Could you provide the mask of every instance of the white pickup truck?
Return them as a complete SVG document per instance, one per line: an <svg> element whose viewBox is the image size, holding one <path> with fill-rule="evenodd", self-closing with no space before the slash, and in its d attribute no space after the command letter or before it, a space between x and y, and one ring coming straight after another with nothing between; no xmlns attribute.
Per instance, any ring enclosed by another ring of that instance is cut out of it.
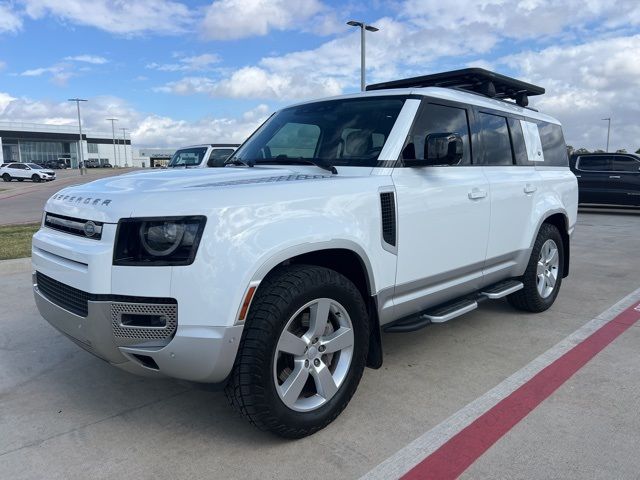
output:
<svg viewBox="0 0 640 480"><path fill-rule="evenodd" d="M218 167L224 167L226 159L232 155L239 145L237 144L203 144L201 145L195 145L178 149L173 155L167 166L169 168L195 168Z"/></svg>
<svg viewBox="0 0 640 480"><path fill-rule="evenodd" d="M226 168L132 173L65 188L48 199L41 228L33 237L34 298L43 317L84 349L122 369L139 374L174 377L199 382L224 382L231 403L256 426L286 437L304 437L326 426L347 406L366 367L378 368L383 362L381 332L407 332L446 321L477 308L481 301L506 297L515 308L537 313L551 307L569 270L570 239L576 222L578 193L576 179L570 171L561 126L555 119L526 107L529 96L543 93L545 89L480 69L469 69L369 86L366 92L295 105L275 113L237 150Z"/></svg>

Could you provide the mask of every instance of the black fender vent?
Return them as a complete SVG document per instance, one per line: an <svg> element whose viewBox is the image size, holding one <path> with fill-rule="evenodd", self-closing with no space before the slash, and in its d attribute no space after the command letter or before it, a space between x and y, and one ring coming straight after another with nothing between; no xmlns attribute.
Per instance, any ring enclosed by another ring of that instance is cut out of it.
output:
<svg viewBox="0 0 640 480"><path fill-rule="evenodd" d="M382 220L382 234L384 242L392 246L396 247L396 221L395 198L393 192L380 192L380 197Z"/></svg>

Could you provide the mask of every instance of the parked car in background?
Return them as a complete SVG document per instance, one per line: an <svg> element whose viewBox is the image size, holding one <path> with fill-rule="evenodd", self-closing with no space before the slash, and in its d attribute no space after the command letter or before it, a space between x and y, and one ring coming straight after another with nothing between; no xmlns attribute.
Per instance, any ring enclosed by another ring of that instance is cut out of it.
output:
<svg viewBox="0 0 640 480"><path fill-rule="evenodd" d="M113 168L113 166L107 161L102 163L102 168Z"/></svg>
<svg viewBox="0 0 640 480"><path fill-rule="evenodd" d="M43 166L49 169L63 169L67 168L67 164L65 159L55 159L53 160L47 160L42 163Z"/></svg>
<svg viewBox="0 0 640 480"><path fill-rule="evenodd" d="M9 182L15 179L21 182L26 179L30 179L34 182L51 181L55 179L55 172L37 164L31 163L19 163L11 163L0 169L0 174L5 182Z"/></svg>
<svg viewBox="0 0 640 480"><path fill-rule="evenodd" d="M593 153L591 154L575 154L570 157L570 166L578 181L580 204L596 204L640 206L640 156L634 154L610 153Z"/></svg>
<svg viewBox="0 0 640 480"><path fill-rule="evenodd" d="M239 144L202 144L183 148L176 151L167 165L168 168L195 168L218 167L223 167L226 161L235 151Z"/></svg>

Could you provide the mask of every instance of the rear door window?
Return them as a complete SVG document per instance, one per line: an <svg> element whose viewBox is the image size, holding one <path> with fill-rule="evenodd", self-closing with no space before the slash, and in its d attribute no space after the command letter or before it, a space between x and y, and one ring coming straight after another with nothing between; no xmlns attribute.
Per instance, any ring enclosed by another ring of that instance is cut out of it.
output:
<svg viewBox="0 0 640 480"><path fill-rule="evenodd" d="M577 163L577 169L585 171L606 172L611 171L613 166L611 157L602 155L604 156L589 156L579 157Z"/></svg>
<svg viewBox="0 0 640 480"><path fill-rule="evenodd" d="M501 166L514 165L514 160L508 126L507 118L502 116L481 112L479 113L483 151L480 156L481 164L491 166Z"/></svg>

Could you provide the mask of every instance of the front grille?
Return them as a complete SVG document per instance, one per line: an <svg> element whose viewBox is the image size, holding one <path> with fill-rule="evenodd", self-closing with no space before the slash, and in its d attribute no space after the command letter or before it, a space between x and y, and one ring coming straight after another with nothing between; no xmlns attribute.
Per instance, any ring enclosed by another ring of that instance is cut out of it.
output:
<svg viewBox="0 0 640 480"><path fill-rule="evenodd" d="M55 280L39 272L36 272L36 277L38 288L41 294L53 303L70 312L83 317L86 317L88 313L88 301L90 298L90 294L78 289L69 286Z"/></svg>
<svg viewBox="0 0 640 480"><path fill-rule="evenodd" d="M175 299L158 297L142 297L122 295L100 294L93 294L74 288L45 275L40 272L36 272L36 280L38 289L43 296L53 303L66 310L77 315L84 317L88 316L88 302L114 302L114 305L123 304L143 304L143 306L173 306L175 312L174 321L177 317L177 303Z"/></svg>
<svg viewBox="0 0 640 480"><path fill-rule="evenodd" d="M127 339L156 340L164 340L173 337L177 328L177 304L142 304L120 303L113 303L111 307L111 313L113 332L115 337ZM123 314L141 315L159 315L163 316L166 322L163 327L150 327L123 325L121 318Z"/></svg>
<svg viewBox="0 0 640 480"><path fill-rule="evenodd" d="M87 220L81 219L49 213L46 213L44 223L46 227L74 235L95 240L100 240L102 235L103 223L101 222Z"/></svg>

